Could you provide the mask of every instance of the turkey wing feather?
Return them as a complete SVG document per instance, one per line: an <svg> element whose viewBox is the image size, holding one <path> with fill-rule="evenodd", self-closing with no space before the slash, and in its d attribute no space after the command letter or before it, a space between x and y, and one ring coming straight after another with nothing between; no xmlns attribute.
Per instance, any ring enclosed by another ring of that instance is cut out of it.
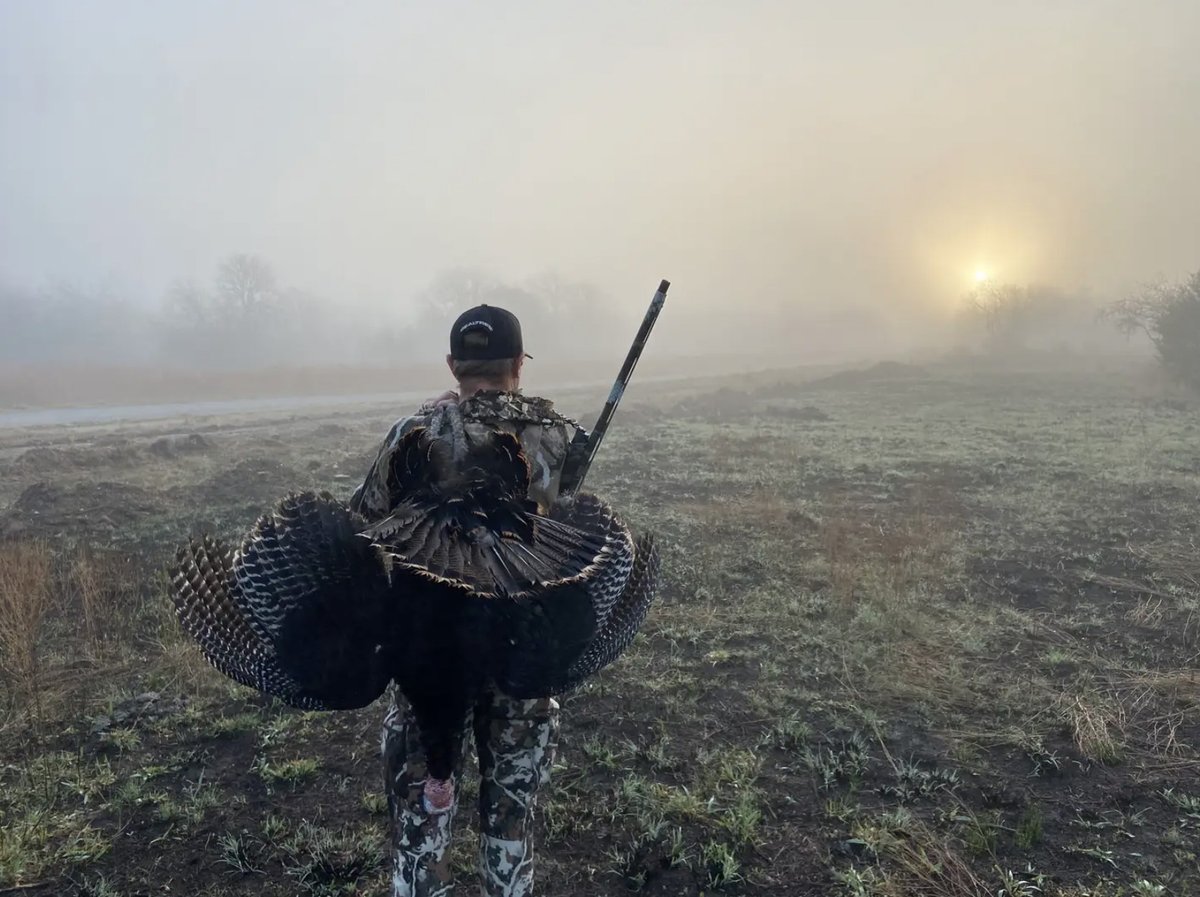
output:
<svg viewBox="0 0 1200 897"><path fill-rule="evenodd" d="M395 599L381 552L357 534L363 522L330 496L306 493L285 498L273 512L261 518L233 558L206 547L212 540L184 548L173 580L176 605L181 620L216 667L236 680L304 708L341 709L364 706L378 698L390 680L397 652L402 650L401 603Z"/></svg>

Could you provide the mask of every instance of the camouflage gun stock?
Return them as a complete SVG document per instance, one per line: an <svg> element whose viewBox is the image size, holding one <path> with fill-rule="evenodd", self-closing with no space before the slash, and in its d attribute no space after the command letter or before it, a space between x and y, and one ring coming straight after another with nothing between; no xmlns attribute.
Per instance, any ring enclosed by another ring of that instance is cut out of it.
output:
<svg viewBox="0 0 1200 897"><path fill-rule="evenodd" d="M578 431L570 446L560 483L560 492L567 494L577 492L581 487L603 439L664 304L670 283L666 280L662 280L652 300L596 423L590 433L582 430Z"/></svg>

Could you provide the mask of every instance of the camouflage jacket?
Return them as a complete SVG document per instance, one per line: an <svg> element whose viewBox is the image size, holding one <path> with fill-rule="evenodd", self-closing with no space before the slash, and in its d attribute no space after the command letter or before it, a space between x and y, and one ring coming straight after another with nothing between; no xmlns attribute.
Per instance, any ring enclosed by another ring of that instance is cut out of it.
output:
<svg viewBox="0 0 1200 897"><path fill-rule="evenodd" d="M551 401L514 392L487 391L476 394L458 403L470 434L481 436L488 430L499 430L513 434L520 440L531 469L529 495L544 511L558 495L562 471L575 434L582 429L578 424L555 412ZM364 481L351 498L350 507L370 520L380 519L389 513L385 480L388 456L408 432L428 422L434 410L433 403L426 403L414 414L397 421L388 432Z"/></svg>

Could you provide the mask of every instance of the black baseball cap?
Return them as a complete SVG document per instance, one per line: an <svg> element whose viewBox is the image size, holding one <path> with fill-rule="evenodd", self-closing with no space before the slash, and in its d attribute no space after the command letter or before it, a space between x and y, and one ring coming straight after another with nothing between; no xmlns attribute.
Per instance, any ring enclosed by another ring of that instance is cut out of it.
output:
<svg viewBox="0 0 1200 897"><path fill-rule="evenodd" d="M484 304L463 312L454 322L450 335L450 356L456 360L488 360L509 359L524 355L521 326L516 316L505 309Z"/></svg>

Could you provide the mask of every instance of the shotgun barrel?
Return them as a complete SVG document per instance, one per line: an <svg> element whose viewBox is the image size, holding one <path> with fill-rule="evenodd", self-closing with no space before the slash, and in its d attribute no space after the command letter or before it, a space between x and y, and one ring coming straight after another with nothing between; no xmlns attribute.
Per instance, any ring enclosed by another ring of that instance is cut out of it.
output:
<svg viewBox="0 0 1200 897"><path fill-rule="evenodd" d="M590 434L580 431L572 444L561 480L560 492L573 493L580 489L645 347L651 332L664 305L667 292L670 285L664 278L659 285L618 374L605 404Z"/></svg>

